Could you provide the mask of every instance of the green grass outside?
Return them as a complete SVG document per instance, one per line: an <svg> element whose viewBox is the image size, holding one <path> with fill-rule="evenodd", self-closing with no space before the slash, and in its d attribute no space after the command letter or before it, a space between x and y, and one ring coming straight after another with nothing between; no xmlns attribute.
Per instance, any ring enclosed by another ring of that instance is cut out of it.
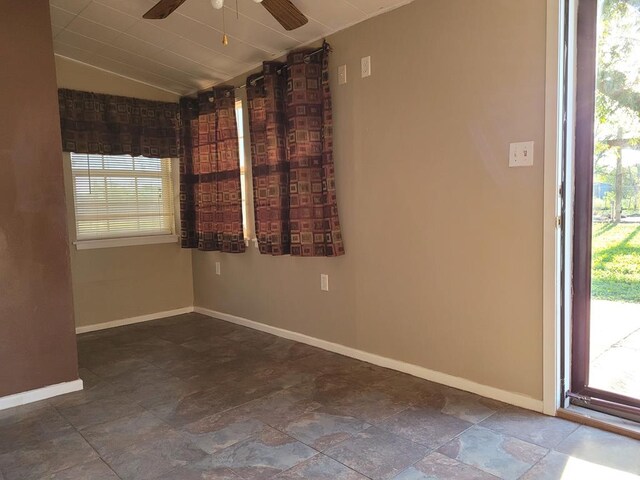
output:
<svg viewBox="0 0 640 480"><path fill-rule="evenodd" d="M593 223L593 249L592 271L592 298L635 303L640 303L640 224Z"/></svg>

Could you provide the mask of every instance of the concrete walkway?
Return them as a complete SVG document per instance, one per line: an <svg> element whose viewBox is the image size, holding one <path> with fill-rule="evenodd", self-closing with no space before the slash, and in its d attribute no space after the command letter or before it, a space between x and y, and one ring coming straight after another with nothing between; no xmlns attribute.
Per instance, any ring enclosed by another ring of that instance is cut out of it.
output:
<svg viewBox="0 0 640 480"><path fill-rule="evenodd" d="M591 331L590 360L591 364L589 385L593 387L621 394L635 398L640 398L640 304L636 304L597 300L593 300L591 306Z"/></svg>

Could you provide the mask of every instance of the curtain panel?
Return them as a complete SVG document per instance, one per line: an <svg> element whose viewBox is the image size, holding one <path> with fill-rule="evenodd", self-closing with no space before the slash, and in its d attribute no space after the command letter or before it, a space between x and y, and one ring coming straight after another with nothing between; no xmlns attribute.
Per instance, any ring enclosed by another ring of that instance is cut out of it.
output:
<svg viewBox="0 0 640 480"><path fill-rule="evenodd" d="M289 254L291 250L289 214L289 162L287 154L286 109L285 105L286 77L282 74L284 64L276 62L265 62L263 73L250 76L247 82L247 93L250 129L253 188L254 194L255 227L260 253L275 255Z"/></svg>
<svg viewBox="0 0 640 480"><path fill-rule="evenodd" d="M261 253L276 255L290 254L296 256L339 256L345 253L338 213L333 156L332 102L329 85L328 56L329 48L326 43L321 54L312 55L310 50L295 51L288 56L287 69L271 62L264 65L264 72L259 76L248 77L248 90L256 231Z"/></svg>
<svg viewBox="0 0 640 480"><path fill-rule="evenodd" d="M180 160L181 245L185 248L197 248L201 250L240 253L245 251L243 232L242 204L238 138L235 111L235 97L233 87L217 87L211 90L200 93L197 99L181 98L180 105L178 145Z"/></svg>
<svg viewBox="0 0 640 480"><path fill-rule="evenodd" d="M90 154L145 156L155 158L177 157L176 133L178 105L174 103L152 101L134 98L63 89L58 90L63 151Z"/></svg>

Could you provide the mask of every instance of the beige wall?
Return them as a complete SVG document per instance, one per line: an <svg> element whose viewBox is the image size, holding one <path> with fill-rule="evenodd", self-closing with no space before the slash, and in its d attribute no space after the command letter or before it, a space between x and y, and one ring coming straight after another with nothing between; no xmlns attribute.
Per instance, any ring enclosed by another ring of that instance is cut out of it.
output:
<svg viewBox="0 0 640 480"><path fill-rule="evenodd" d="M71 245L71 264L76 326L84 326L193 306L193 290L190 251L181 249L176 243L155 245L133 246L87 250L77 250ZM178 97L165 91L63 58L56 57L57 78L59 87L164 101L177 101ZM70 164L65 161L65 179L70 239L75 241L75 227Z"/></svg>
<svg viewBox="0 0 640 480"><path fill-rule="evenodd" d="M0 21L1 68L0 75L0 367L0 397L78 379L78 374L66 219L60 132L51 28L47 2L29 1L25 2L2 2Z"/></svg>
<svg viewBox="0 0 640 480"><path fill-rule="evenodd" d="M371 352L537 399L542 399L542 261L544 88L545 72L545 3L538 0L420 0L329 37L334 50L331 62L334 100L336 172L339 204L347 255L336 259L318 259L262 256L253 248L243 255L193 252L195 304ZM509 142L535 140L535 167L510 169L507 162ZM366 79L359 78L360 57L371 54L373 75ZM348 85L336 85L336 68L348 64ZM320 273L329 273L331 291L320 292ZM215 276L215 261L222 262L222 276Z"/></svg>

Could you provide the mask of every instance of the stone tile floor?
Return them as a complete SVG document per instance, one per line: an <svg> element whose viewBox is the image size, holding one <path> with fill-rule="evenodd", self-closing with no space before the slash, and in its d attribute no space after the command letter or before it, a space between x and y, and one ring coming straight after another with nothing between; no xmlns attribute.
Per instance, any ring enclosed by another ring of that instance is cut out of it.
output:
<svg viewBox="0 0 640 480"><path fill-rule="evenodd" d="M515 408L508 405L245 328L193 314L78 336L79 361L86 390L30 405L0 412L0 480L59 479L104 480L246 480L473 479L632 479L640 475L640 445L638 441Z"/></svg>

